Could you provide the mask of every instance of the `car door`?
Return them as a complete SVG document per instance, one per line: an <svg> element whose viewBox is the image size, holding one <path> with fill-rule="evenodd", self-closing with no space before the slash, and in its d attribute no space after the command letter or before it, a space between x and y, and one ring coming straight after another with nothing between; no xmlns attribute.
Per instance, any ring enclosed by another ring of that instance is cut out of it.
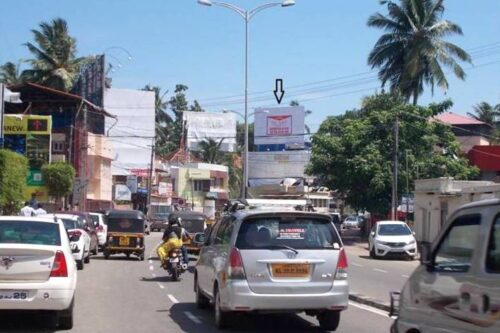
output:
<svg viewBox="0 0 500 333"><path fill-rule="evenodd" d="M470 300L470 296L463 288L474 279L474 260L480 254L477 250L481 242L481 224L483 220L480 210L476 208L464 215L456 217L449 226L437 244L431 258L431 263L426 269L422 269L420 277L412 287L412 291L416 296L414 300L420 311L414 315L421 317L423 332L442 333L476 332L474 325L462 320L466 315Z"/></svg>
<svg viewBox="0 0 500 333"><path fill-rule="evenodd" d="M212 295L213 278L212 274L213 270L210 266L211 266L215 256L215 249L214 242L216 234L221 222L216 222L210 230L210 232L207 237L207 239L203 247L201 248L199 258L196 266L196 270L197 274L198 284L201 289L205 294Z"/></svg>
<svg viewBox="0 0 500 333"><path fill-rule="evenodd" d="M77 225L79 229L80 229L82 233L82 237L84 237L85 251L85 255L90 252L91 244L91 239L89 234L86 229L85 220L80 217L78 217L77 220Z"/></svg>

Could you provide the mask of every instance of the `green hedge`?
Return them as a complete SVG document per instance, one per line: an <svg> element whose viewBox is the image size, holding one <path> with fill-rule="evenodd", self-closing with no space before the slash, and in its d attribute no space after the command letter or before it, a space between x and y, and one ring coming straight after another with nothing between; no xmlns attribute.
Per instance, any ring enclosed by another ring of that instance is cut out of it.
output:
<svg viewBox="0 0 500 333"><path fill-rule="evenodd" d="M26 178L28 174L28 161L26 157L12 151L4 149L0 149L0 215L9 215L16 214L18 210L22 205L24 199L23 194L26 184Z"/></svg>

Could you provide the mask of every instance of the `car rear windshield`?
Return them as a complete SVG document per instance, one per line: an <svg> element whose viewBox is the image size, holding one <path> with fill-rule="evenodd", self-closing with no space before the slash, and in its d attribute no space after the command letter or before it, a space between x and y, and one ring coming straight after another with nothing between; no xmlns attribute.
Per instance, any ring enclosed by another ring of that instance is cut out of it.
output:
<svg viewBox="0 0 500 333"><path fill-rule="evenodd" d="M0 244L29 244L42 245L61 246L61 240L59 230L59 225L55 223L24 221L0 221Z"/></svg>
<svg viewBox="0 0 500 333"><path fill-rule="evenodd" d="M79 228L78 221L76 220L65 218L62 219L62 220L64 224L66 230L74 229L78 229Z"/></svg>
<svg viewBox="0 0 500 333"><path fill-rule="evenodd" d="M108 218L108 232L123 232L140 233L144 233L144 220L131 219L125 218Z"/></svg>
<svg viewBox="0 0 500 333"><path fill-rule="evenodd" d="M189 220L183 219L181 223L182 223L182 227L185 228L188 233L197 233L204 232L205 228L205 224L204 220Z"/></svg>
<svg viewBox="0 0 500 333"><path fill-rule="evenodd" d="M242 224L239 231L237 239L236 246L241 249L269 249L279 247L291 247L295 249L339 249L341 245L340 239L335 231L332 223L326 219L304 218L303 217L291 218L287 217L279 218L271 217L273 218L254 218L245 220Z"/></svg>
<svg viewBox="0 0 500 333"><path fill-rule="evenodd" d="M385 225L380 225L379 228L379 235L389 236L392 235L409 235L411 234L411 230L405 225L397 224L387 224Z"/></svg>

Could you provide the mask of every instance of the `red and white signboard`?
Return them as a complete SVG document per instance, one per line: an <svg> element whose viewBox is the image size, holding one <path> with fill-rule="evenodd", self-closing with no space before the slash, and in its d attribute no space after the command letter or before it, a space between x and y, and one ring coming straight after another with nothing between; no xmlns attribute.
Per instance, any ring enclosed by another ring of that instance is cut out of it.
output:
<svg viewBox="0 0 500 333"><path fill-rule="evenodd" d="M263 108L257 108L255 111L255 115L254 144L259 145L288 144L296 144L303 145L305 128L304 122L305 114L303 106L295 106L293 107Z"/></svg>

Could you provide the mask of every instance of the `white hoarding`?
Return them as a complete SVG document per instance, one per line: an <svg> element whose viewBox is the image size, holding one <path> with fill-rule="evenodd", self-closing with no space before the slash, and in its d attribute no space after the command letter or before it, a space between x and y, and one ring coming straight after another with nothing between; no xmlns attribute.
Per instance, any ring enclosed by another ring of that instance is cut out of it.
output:
<svg viewBox="0 0 500 333"><path fill-rule="evenodd" d="M257 108L255 111L255 115L254 144L259 145L272 145L276 144L295 145L304 146L304 140L305 124L304 122L305 114L303 106L292 106L290 107L266 108Z"/></svg>
<svg viewBox="0 0 500 333"><path fill-rule="evenodd" d="M184 112L183 115L187 129L187 140L186 144L189 150L195 151L198 150L198 144L206 139L210 138L218 142L223 139L220 150L228 152L234 152L236 147L236 122L235 115L231 113L219 113L197 112Z"/></svg>
<svg viewBox="0 0 500 333"><path fill-rule="evenodd" d="M131 201L131 196L132 194L129 188L124 184L116 184L115 187L115 195L114 200L117 201Z"/></svg>
<svg viewBox="0 0 500 333"><path fill-rule="evenodd" d="M287 178L301 178L305 177L305 168L310 160L310 151L304 150L299 151L265 152L250 152L248 161L249 165L249 180L251 184L278 183Z"/></svg>

